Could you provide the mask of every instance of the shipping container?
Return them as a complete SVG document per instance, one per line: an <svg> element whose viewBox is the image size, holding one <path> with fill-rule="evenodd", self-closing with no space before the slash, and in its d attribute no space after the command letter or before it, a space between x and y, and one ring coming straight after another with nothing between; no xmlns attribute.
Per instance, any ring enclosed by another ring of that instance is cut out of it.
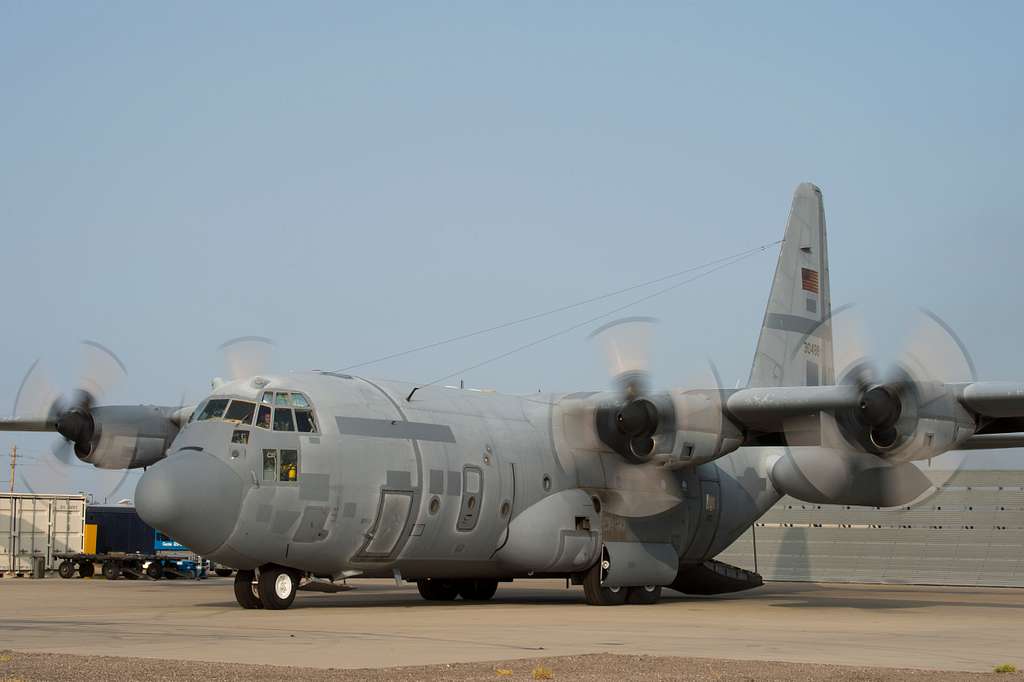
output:
<svg viewBox="0 0 1024 682"><path fill-rule="evenodd" d="M87 552L97 554L122 553L133 553L150 554L155 551L156 531L142 520L133 506L119 505L92 505L86 509L86 524L96 527L95 547L87 547Z"/></svg>
<svg viewBox="0 0 1024 682"><path fill-rule="evenodd" d="M86 508L86 497L77 495L0 493L0 572L29 573L32 569L33 557L45 557L46 570L55 570L61 560L54 555L79 552L83 551Z"/></svg>

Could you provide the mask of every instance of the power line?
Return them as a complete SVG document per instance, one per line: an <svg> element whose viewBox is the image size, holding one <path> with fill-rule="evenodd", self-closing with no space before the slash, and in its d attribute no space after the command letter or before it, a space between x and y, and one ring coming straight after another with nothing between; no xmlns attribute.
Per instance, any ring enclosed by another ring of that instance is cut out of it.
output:
<svg viewBox="0 0 1024 682"><path fill-rule="evenodd" d="M691 282L695 281L766 250L781 241L777 241L744 253L707 271L649 294L596 316L590 318L543 337L517 347L503 353L439 378L417 387L410 395L420 388L431 386L464 373L474 370L545 342L620 312L638 304L669 292Z"/></svg>
<svg viewBox="0 0 1024 682"><path fill-rule="evenodd" d="M489 327L433 342L341 368L334 371L342 372L401 357L510 327L603 300L631 291L649 286L722 263L731 264L733 259L742 258L759 253L773 246L780 244L782 240L777 240L743 251L653 279L586 299ZM716 270L710 270L707 274Z"/></svg>

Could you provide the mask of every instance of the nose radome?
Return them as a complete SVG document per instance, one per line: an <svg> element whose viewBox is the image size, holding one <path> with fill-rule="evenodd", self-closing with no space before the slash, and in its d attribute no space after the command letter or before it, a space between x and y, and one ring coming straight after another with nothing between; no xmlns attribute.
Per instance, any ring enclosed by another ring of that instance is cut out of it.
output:
<svg viewBox="0 0 1024 682"><path fill-rule="evenodd" d="M135 497L136 508L140 516L146 523L199 554L210 554L228 539L238 520L243 496L243 482L234 471L211 455L193 452L183 452L170 455L144 473L137 486Z"/></svg>

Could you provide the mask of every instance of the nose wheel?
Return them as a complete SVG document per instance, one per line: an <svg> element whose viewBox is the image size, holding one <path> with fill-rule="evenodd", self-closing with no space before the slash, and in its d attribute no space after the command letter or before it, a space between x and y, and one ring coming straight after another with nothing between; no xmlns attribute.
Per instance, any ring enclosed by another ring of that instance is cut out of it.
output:
<svg viewBox="0 0 1024 682"><path fill-rule="evenodd" d="M252 570L240 570L235 574L234 587L234 594L239 605L247 609L257 609L280 610L286 609L293 603L302 575L293 569L272 565L268 565L261 568L258 575Z"/></svg>
<svg viewBox="0 0 1024 682"><path fill-rule="evenodd" d="M237 602L242 608L249 609L259 609L264 607L259 595L255 572L250 570L244 571L241 570L236 573L234 583L234 592Z"/></svg>

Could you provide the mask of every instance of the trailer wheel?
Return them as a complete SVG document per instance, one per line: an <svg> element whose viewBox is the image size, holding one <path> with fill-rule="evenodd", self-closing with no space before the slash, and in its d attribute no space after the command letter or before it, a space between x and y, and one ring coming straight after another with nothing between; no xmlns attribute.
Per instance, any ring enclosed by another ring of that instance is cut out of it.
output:
<svg viewBox="0 0 1024 682"><path fill-rule="evenodd" d="M234 593L237 601L242 608L249 609L258 609L263 608L263 604L259 597L258 588L255 582L255 575L253 571L238 571L235 576L234 585Z"/></svg>
<svg viewBox="0 0 1024 682"><path fill-rule="evenodd" d="M145 570L146 575L153 580L159 580L164 576L162 564L158 561L151 561Z"/></svg>
<svg viewBox="0 0 1024 682"><path fill-rule="evenodd" d="M90 560L86 560L79 563L77 568L79 576L82 578L91 578L95 573L95 564Z"/></svg>
<svg viewBox="0 0 1024 682"><path fill-rule="evenodd" d="M258 582L258 592L264 608L271 610L280 610L287 609L294 600L300 578L297 572L280 566L270 565L265 568L261 569Z"/></svg>
<svg viewBox="0 0 1024 682"><path fill-rule="evenodd" d="M69 579L73 577L75 572L74 564L68 560L63 560L58 567L58 573L61 578L65 579Z"/></svg>
<svg viewBox="0 0 1024 682"><path fill-rule="evenodd" d="M122 575L129 580L135 580L139 579L142 572L142 567L140 562L131 561L125 566Z"/></svg>
<svg viewBox="0 0 1024 682"><path fill-rule="evenodd" d="M103 562L102 571L104 577L108 580L117 580L121 575L121 566L115 561L108 561Z"/></svg>

